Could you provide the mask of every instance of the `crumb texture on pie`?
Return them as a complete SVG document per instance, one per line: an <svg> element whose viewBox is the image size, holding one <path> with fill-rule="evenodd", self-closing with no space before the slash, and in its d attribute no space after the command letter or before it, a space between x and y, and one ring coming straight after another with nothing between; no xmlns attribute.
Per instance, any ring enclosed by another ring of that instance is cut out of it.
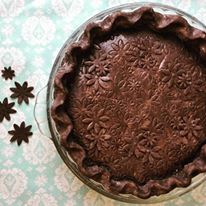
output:
<svg viewBox="0 0 206 206"><path fill-rule="evenodd" d="M182 17L174 15L163 15L155 12L150 8L144 7L130 13L117 12L105 18L102 22L89 24L79 41L69 46L61 67L55 78L55 92L52 110L52 116L62 139L62 143L68 150L72 158L76 161L81 172L97 181L102 183L106 189L115 193L128 193L143 198L166 193L177 187L184 187L189 185L193 176L202 172L206 171L206 148L205 144L206 136L206 72L205 68L206 48L206 36L204 32L190 26Z"/></svg>

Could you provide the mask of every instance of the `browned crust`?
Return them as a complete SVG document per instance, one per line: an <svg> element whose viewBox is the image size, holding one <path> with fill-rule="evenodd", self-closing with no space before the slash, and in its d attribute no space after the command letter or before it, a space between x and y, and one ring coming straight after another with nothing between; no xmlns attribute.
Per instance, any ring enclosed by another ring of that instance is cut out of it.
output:
<svg viewBox="0 0 206 206"><path fill-rule="evenodd" d="M176 36L195 50L204 62L206 59L206 33L202 31L190 26L188 22L183 18L177 15L164 15L157 13L150 7L143 7L130 13L117 12L110 15L100 22L88 24L80 40L76 43L71 44L68 48L60 69L56 75L54 82L55 88L55 96L51 110L52 115L61 137L61 142L64 147L69 150L71 156L77 163L81 172L85 175L90 177L96 179L98 173L98 181L102 183L106 190L112 191L114 193L127 193L132 194L141 198L149 198L150 196L164 194L176 187L185 187L189 185L193 176L206 171L206 145L202 146L199 157L197 157L190 163L186 164L180 172L167 178L160 180L150 180L144 185L137 185L133 180L116 180L112 178L108 170L102 166L94 165L96 166L87 166L83 165L83 161L86 155L83 147L78 144L73 142L68 144L68 137L72 129L72 123L69 117L65 112L63 108L63 104L66 97L69 92L64 88L62 80L65 75L69 75L72 71L76 69L77 63L76 55L88 50L93 43L95 38L108 33L114 28L125 28L144 23L151 29L158 32L170 32L171 34Z"/></svg>

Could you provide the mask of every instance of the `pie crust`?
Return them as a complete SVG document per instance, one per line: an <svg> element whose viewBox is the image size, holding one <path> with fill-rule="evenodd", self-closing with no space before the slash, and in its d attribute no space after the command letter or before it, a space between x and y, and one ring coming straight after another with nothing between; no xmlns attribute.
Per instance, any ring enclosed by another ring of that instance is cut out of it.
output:
<svg viewBox="0 0 206 206"><path fill-rule="evenodd" d="M55 88L53 104L51 110L53 119L61 138L61 142L76 163L81 173L103 185L105 190L115 193L132 194L141 198L148 198L155 195L157 196L168 192L177 187L185 187L190 185L192 177L206 171L206 79L205 61L206 57L206 33L191 26L185 19L177 15L165 15L155 12L151 7L143 7L132 12L117 12L110 15L100 22L89 23L78 42L69 45L59 70L56 74L54 81Z"/></svg>

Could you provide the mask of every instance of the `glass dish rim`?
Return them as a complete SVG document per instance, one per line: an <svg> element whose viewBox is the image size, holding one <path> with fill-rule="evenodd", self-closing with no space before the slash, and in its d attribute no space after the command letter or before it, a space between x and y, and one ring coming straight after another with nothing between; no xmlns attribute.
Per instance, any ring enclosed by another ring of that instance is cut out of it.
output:
<svg viewBox="0 0 206 206"><path fill-rule="evenodd" d="M71 158L67 157L69 156L64 153L66 153L65 149L61 146L57 138L58 133L55 127L55 124L51 116L51 108L53 97L53 82L55 75L59 68L63 57L64 52L67 47L67 45L78 40L81 36L82 32L87 24L90 22L97 21L103 19L102 16L106 16L113 12L120 10L127 11L127 9L131 11L135 9L139 8L143 6L148 6L157 9L165 10L174 12L182 16L188 20L190 24L195 24L200 29L206 31L206 26L200 21L198 19L187 13L171 6L166 5L158 3L146 2L139 2L135 3L129 3L116 6L102 11L95 15L90 18L76 29L68 38L60 50L56 58L51 71L48 83L47 92L46 102L47 110L47 117L50 133L51 131L52 140L61 158L76 177L80 179L84 184L88 186L92 189L101 194L112 199L127 203L146 204L157 203L173 199L182 195L192 190L201 184L206 178L206 174L202 173L193 178L192 180L197 177L201 176L200 180L195 181L185 188L177 188L164 195L156 196L151 197L147 199L142 199L132 195L123 195L125 194L118 195L105 191L102 187L92 180L80 173L77 168L73 165L74 163ZM171 193L176 189L180 191L171 195Z"/></svg>

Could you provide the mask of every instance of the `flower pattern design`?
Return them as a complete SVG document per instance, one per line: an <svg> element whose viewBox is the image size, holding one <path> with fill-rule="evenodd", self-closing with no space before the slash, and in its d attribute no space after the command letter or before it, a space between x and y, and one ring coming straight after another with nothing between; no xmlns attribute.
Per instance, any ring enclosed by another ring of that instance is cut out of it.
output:
<svg viewBox="0 0 206 206"><path fill-rule="evenodd" d="M109 71L109 64L107 59L107 55L105 54L101 54L98 52L94 53L96 54L90 56L90 59L84 62L84 65L87 66L88 70L88 73L91 73L95 71L96 74L100 76L102 76L106 75Z"/></svg>
<svg viewBox="0 0 206 206"><path fill-rule="evenodd" d="M171 63L167 63L164 68L160 70L160 74L161 80L162 82L167 84L169 89L170 88L173 86L176 79L176 74L171 71L172 66Z"/></svg>
<svg viewBox="0 0 206 206"><path fill-rule="evenodd" d="M0 71L2 72L2 77L6 80L10 79L10 80L14 79L12 78L15 77L15 71L12 69L11 69L10 65L7 69L7 67L4 67L4 70Z"/></svg>
<svg viewBox="0 0 206 206"><path fill-rule="evenodd" d="M109 117L105 114L105 110L102 108L103 109L98 109L97 105L96 107L94 107L92 111L87 111L86 114L86 118L85 118L81 121L87 125L87 129L88 131L95 130L93 131L97 134L99 134L99 133L102 127L103 128L107 128L107 123L109 119Z"/></svg>
<svg viewBox="0 0 206 206"><path fill-rule="evenodd" d="M117 135L123 134L126 130L131 129L132 129L133 126L138 123L138 119L133 116L133 113L129 112L122 113L121 111L117 111L119 112L118 114L116 113L118 116L118 120L115 121L113 125L109 128L112 135L116 135L119 134Z"/></svg>
<svg viewBox="0 0 206 206"><path fill-rule="evenodd" d="M152 68L156 65L157 61L151 54L146 51L140 51L138 55L139 57L140 58L136 60L133 65L134 67L144 69L154 69Z"/></svg>
<svg viewBox="0 0 206 206"><path fill-rule="evenodd" d="M137 90L141 87L141 82L140 81L135 79L131 79L128 83L128 87L131 92L133 92Z"/></svg>
<svg viewBox="0 0 206 206"><path fill-rule="evenodd" d="M140 157L145 165L148 161L150 164L154 164L155 161L158 161L158 159L161 159L161 154L160 156L161 148L162 147L157 146L157 137L153 136L155 135L149 131L145 131L141 133L137 136L138 143L135 148L134 153L137 159L140 159Z"/></svg>
<svg viewBox="0 0 206 206"><path fill-rule="evenodd" d="M138 41L136 43L138 49L143 52L147 51L147 52L149 51L155 55L162 55L167 53L165 46L165 44L164 44L159 40L155 40L154 42L154 39L149 37L146 35L147 37L146 38L142 38L138 39Z"/></svg>
<svg viewBox="0 0 206 206"><path fill-rule="evenodd" d="M189 117L185 117L184 115L183 119L182 117L183 121L181 124L182 130L181 128L180 135L183 136L187 136L191 139L193 137L197 139L198 140L202 137L202 133L203 125L202 127L200 118L194 118L191 114Z"/></svg>
<svg viewBox="0 0 206 206"><path fill-rule="evenodd" d="M30 131L32 127L31 125L27 126L26 127L25 122L22 122L19 126L15 124L13 126L14 128L15 129L8 132L13 137L9 140L12 142L17 141L18 146L21 145L22 141L25 141L27 143L29 142L29 138L27 138L33 134L31 131Z"/></svg>
<svg viewBox="0 0 206 206"><path fill-rule="evenodd" d="M109 92L109 96L115 96L117 99L119 96L123 96L126 91L127 91L126 86L126 81L121 79L121 76L117 75L114 77L114 78L112 90Z"/></svg>
<svg viewBox="0 0 206 206"><path fill-rule="evenodd" d="M176 116L172 118L170 122L170 125L172 129L179 131L181 130L183 124L183 120L181 116Z"/></svg>
<svg viewBox="0 0 206 206"><path fill-rule="evenodd" d="M11 96L11 98L18 99L18 104L22 104L22 102L26 102L24 103L29 104L29 98L34 98L34 94L32 92L34 88L32 87L28 87L28 82L26 81L21 85L20 83L16 82L15 83L15 87L10 88L10 90L14 93Z"/></svg>
<svg viewBox="0 0 206 206"><path fill-rule="evenodd" d="M130 48L130 44L128 42L126 43L121 39L120 39L116 42L111 44L112 49L109 51L109 55L110 55L115 59L117 59L117 61L121 61L121 60L125 61L123 60L127 61L127 57L129 56L127 56L129 48Z"/></svg>
<svg viewBox="0 0 206 206"><path fill-rule="evenodd" d="M77 83L78 87L80 87L84 85L86 85L87 80L90 76L91 75L87 73L87 68L84 66L83 65L80 69L78 76Z"/></svg>
<svg viewBox="0 0 206 206"><path fill-rule="evenodd" d="M180 70L180 71L177 72L177 78L176 82L177 86L181 89L186 89L192 82L192 78L190 74L188 72Z"/></svg>
<svg viewBox="0 0 206 206"><path fill-rule="evenodd" d="M157 65L159 56L160 56L167 53L166 52L165 45L161 43L161 42L157 40L155 41L151 38L144 38L146 39L141 38L134 42L133 41L133 46L134 48L132 54L130 53L133 57L133 58L130 59L134 59L133 64L132 66L136 68L147 69L154 69ZM135 55L136 57L135 59L134 57Z"/></svg>
<svg viewBox="0 0 206 206"><path fill-rule="evenodd" d="M169 88L173 87L174 86L182 90L186 90L191 87L191 85L195 86L195 84L193 84L193 80L192 77L196 75L194 74L192 75L189 69L184 67L181 63L180 64L176 58L174 65L169 62L168 64L167 62L163 69L160 70L161 78L161 80L162 82L167 84Z"/></svg>
<svg viewBox="0 0 206 206"><path fill-rule="evenodd" d="M89 152L90 150L94 153L95 157L98 157L98 153L101 152L105 152L108 148L110 145L111 135L107 134L105 129L101 129L99 133L93 132L90 134L85 136L85 138L89 141L88 148Z"/></svg>
<svg viewBox="0 0 206 206"><path fill-rule="evenodd" d="M14 109L13 108L15 104L14 102L9 103L8 100L8 98L5 98L2 103L0 100L0 121L1 123L4 119L4 118L8 120L9 122L11 118L10 119L10 115L16 113L16 110Z"/></svg>
<svg viewBox="0 0 206 206"><path fill-rule="evenodd" d="M85 85L89 88L93 88L95 92L102 90L100 89L106 90L110 90L112 85L112 80L109 71L109 65L107 59L107 55L98 53L99 48L98 48L97 52L93 55L90 56L88 60L84 61L80 69L80 71L78 77L77 85L80 87L80 86Z"/></svg>
<svg viewBox="0 0 206 206"><path fill-rule="evenodd" d="M87 77L86 85L89 86L93 86L93 87L95 91L99 91L100 88L107 90L111 89L111 77L109 75L105 76L100 76L96 74L87 74L86 79Z"/></svg>
<svg viewBox="0 0 206 206"><path fill-rule="evenodd" d="M74 119L77 119L84 118L85 115L83 114L85 113L92 107L90 106L92 102L93 101L89 98L76 99L78 98L74 99L73 100L71 103L71 109L70 111Z"/></svg>

